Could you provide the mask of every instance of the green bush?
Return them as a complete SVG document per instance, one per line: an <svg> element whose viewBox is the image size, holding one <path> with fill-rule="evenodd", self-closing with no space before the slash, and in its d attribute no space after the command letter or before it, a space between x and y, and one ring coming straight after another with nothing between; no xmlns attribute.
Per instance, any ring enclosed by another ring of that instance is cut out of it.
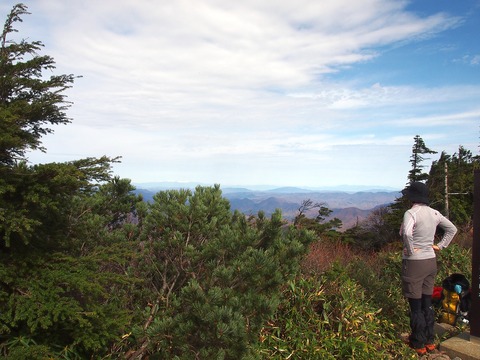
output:
<svg viewBox="0 0 480 360"><path fill-rule="evenodd" d="M312 278L298 279L285 288L284 299L275 316L262 330L260 352L264 358L275 359L293 358L298 359L354 359L390 359L399 354L408 354L408 349L401 342L396 333L394 324L381 316L382 310L373 306L362 287L350 278L346 272L339 273L338 269L325 274L322 278Z"/></svg>
<svg viewBox="0 0 480 360"><path fill-rule="evenodd" d="M400 277L401 265L401 251L390 250L377 253L359 254L346 265L337 261L331 262L328 270L312 275L304 275L291 282L284 288L282 301L274 317L263 327L258 351L264 358L273 359L396 359L415 358L413 351L406 346L401 338L401 334L409 331L408 304L402 294ZM454 272L469 274L471 266L471 251L452 244L449 248L442 250L438 258L439 264L439 271L436 282L440 286L444 278Z"/></svg>
<svg viewBox="0 0 480 360"><path fill-rule="evenodd" d="M382 309L381 316L386 319L397 325L404 324L401 329L408 332L408 304L401 291L401 252L384 251L386 252L373 253L367 257L358 257L347 267L347 271L350 277L362 287L368 297L371 304L377 308Z"/></svg>
<svg viewBox="0 0 480 360"><path fill-rule="evenodd" d="M438 271L436 281L436 285L441 286L443 279L454 273L460 273L466 276L469 281L471 281L472 259L471 248L463 248L454 243L438 252L437 257L437 263Z"/></svg>
<svg viewBox="0 0 480 360"><path fill-rule="evenodd" d="M255 356L250 350L249 345L258 341L258 335L263 324L275 311L278 305L282 285L299 272L299 263L313 237L312 233L286 226L278 210L267 219L263 213L248 218L237 212L231 213L229 201L223 198L220 186L198 187L194 190L173 190L160 192L155 195L144 221L144 230L141 237L144 251L140 268L143 277L148 279L147 285L150 292L143 300L145 305L150 304L146 309L143 322L132 328L131 348L136 348L133 359L140 354L167 359L190 359L194 357L205 359L240 359Z"/></svg>

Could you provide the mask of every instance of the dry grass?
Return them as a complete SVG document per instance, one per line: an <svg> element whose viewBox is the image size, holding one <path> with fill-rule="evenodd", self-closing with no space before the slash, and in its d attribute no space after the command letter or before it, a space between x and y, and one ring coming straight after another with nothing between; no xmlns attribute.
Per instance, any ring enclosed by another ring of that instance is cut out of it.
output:
<svg viewBox="0 0 480 360"><path fill-rule="evenodd" d="M338 242L326 242L318 241L311 245L308 253L302 262L301 266L304 273L316 273L314 274L322 273L331 268L334 263L345 266L355 259L356 255L355 251L347 244L345 244Z"/></svg>
<svg viewBox="0 0 480 360"><path fill-rule="evenodd" d="M465 248L472 248L473 242L473 228L469 231L459 231L455 237L453 241L453 243L457 243L460 247Z"/></svg>
<svg viewBox="0 0 480 360"><path fill-rule="evenodd" d="M390 261L388 257L385 257L385 254L400 254L402 251L402 246L400 242L391 243L384 246L381 251L372 251L360 250L354 246L336 241L317 241L311 245L309 251L302 261L301 266L303 274L321 274L331 269L333 264L345 267L353 263L362 264L361 266L376 270L384 268L386 261Z"/></svg>

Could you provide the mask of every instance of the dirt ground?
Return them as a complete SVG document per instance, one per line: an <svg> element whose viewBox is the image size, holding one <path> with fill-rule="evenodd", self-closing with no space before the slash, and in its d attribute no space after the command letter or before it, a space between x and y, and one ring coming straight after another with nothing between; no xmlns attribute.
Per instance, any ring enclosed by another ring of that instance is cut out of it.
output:
<svg viewBox="0 0 480 360"><path fill-rule="evenodd" d="M456 357L452 359L452 358L439 349L434 350L434 351L420 357L419 355L419 359L424 360L463 360L457 357ZM402 333L400 337L407 345L408 341L408 333Z"/></svg>

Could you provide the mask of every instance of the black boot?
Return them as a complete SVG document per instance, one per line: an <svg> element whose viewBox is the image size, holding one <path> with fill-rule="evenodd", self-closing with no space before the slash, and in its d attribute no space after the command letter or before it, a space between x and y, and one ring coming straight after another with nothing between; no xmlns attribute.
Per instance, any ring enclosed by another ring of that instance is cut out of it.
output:
<svg viewBox="0 0 480 360"><path fill-rule="evenodd" d="M410 321L411 333L409 339L411 347L415 349L424 349L426 342L426 323L424 314L422 310L422 299L409 299L410 309Z"/></svg>
<svg viewBox="0 0 480 360"><path fill-rule="evenodd" d="M432 303L432 296L423 294L422 297L422 311L424 315L425 323L425 344L434 344L435 338L434 328L435 318L435 314Z"/></svg>

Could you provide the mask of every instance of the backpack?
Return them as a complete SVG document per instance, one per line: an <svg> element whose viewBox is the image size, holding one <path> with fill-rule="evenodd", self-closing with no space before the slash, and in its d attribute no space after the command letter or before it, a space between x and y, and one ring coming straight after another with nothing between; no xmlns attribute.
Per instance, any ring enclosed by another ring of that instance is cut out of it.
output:
<svg viewBox="0 0 480 360"><path fill-rule="evenodd" d="M449 324L455 326L459 320L465 323L468 323L468 312L470 308L471 297L470 284L464 275L456 273L454 273L443 280L442 284L443 288L440 303L440 307L439 322Z"/></svg>

